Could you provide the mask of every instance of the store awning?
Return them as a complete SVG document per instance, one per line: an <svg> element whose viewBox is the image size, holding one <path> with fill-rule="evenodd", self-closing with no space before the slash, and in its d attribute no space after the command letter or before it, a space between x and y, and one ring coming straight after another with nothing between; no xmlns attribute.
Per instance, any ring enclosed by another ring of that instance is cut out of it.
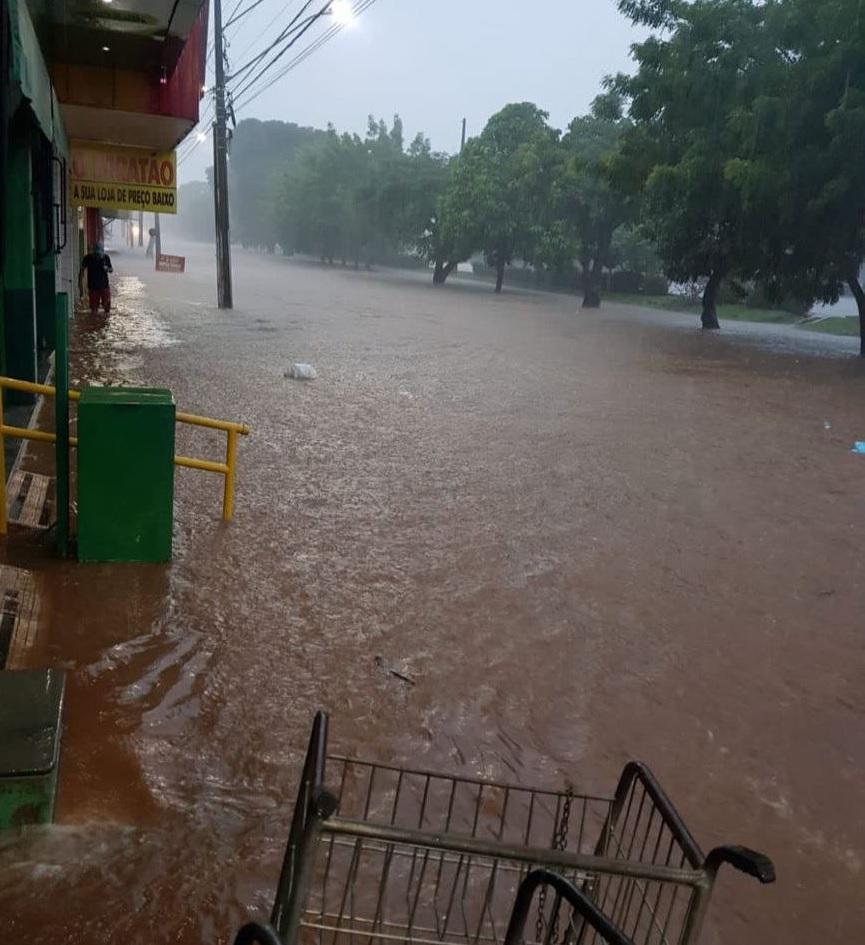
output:
<svg viewBox="0 0 865 945"><path fill-rule="evenodd" d="M75 0L29 0L29 7L70 138L164 150L173 148L197 123L206 60L208 3L204 0Z"/></svg>
<svg viewBox="0 0 865 945"><path fill-rule="evenodd" d="M51 82L48 70L26 2L22 0L8 0L10 51L10 82L30 108L36 120L46 137L54 143L56 150L68 155L68 144L59 103Z"/></svg>

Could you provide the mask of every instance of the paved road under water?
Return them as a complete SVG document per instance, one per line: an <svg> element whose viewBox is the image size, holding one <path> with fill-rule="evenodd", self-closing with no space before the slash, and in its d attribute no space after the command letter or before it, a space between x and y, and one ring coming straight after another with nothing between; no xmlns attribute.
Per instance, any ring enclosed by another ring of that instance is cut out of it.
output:
<svg viewBox="0 0 865 945"><path fill-rule="evenodd" d="M183 470L178 475L176 562L170 567L86 567L51 564L20 537L19 556L39 571L51 623L27 661L65 666L70 672L57 827L4 841L0 851L0 913L6 937L34 943L223 943L248 914L268 914L288 828L298 763L315 708L329 708L336 748L366 756L532 783L610 791L625 760L638 756L653 767L703 845L743 842L773 855L780 882L766 889L730 871L721 877L703 942L707 945L862 941L865 937L865 645L865 459L849 453L853 440L865 438L865 372L850 341L745 325L707 338L684 316L617 309L578 314L569 298L512 293L500 298L471 283L435 290L415 276L357 273L237 253L235 312L215 312L208 254L195 250L185 276L150 273L139 256L117 252L120 305L110 321L82 319L75 342L73 378L170 386L183 409L250 422L254 434L242 444L236 522L221 526L217 478ZM183 452L219 456L218 437L183 432ZM292 361L311 361L320 376L309 384L283 377Z"/></svg>

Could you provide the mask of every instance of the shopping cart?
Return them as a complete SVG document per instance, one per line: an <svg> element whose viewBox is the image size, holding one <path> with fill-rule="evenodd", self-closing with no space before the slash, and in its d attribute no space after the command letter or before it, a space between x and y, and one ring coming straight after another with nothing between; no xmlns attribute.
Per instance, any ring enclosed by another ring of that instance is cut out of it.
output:
<svg viewBox="0 0 865 945"><path fill-rule="evenodd" d="M529 873L520 886L503 945L524 945L525 931L534 904L535 894L538 894L538 924L536 930L537 941L549 945L556 941L576 943L589 929L603 945L634 945L601 912L585 894L558 874L539 868ZM256 923L251 923L242 928L233 945L283 945L274 928ZM552 891L552 908L546 910L547 896Z"/></svg>
<svg viewBox="0 0 865 945"><path fill-rule="evenodd" d="M522 945L526 940L526 928L534 908L535 895L538 894L534 941L550 945L555 942L576 943L588 936L605 945L634 945L631 941L607 918L587 895L560 875L543 868L537 868L530 872L519 888L505 937L504 945ZM553 894L552 905L547 909L549 892Z"/></svg>
<svg viewBox="0 0 865 945"><path fill-rule="evenodd" d="M647 766L634 762L626 766L612 797L583 793L574 787L553 791L422 771L327 755L327 716L319 712L313 726L271 922L279 940L288 945L517 945L530 941L542 945L691 945L697 943L719 867L727 863L766 884L775 881L770 859L745 847L720 847L705 856ZM533 901L536 918L527 934L526 902ZM563 903L572 910L567 922L559 920Z"/></svg>

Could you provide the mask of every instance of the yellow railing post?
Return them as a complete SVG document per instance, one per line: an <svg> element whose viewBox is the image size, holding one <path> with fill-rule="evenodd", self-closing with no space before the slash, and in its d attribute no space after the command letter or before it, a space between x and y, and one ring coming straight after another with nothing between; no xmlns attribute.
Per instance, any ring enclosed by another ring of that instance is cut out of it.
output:
<svg viewBox="0 0 865 945"><path fill-rule="evenodd" d="M219 474L224 476L223 519L230 522L233 517L235 478L238 438L249 434L249 428L244 424L228 422L181 412L176 413L176 422L225 432L227 436L226 461L222 463L175 455L174 462L178 466ZM3 391L9 389L52 397L57 395L54 387L0 376L0 501L0 534L6 534L7 520L5 466L5 455L3 451L6 437L56 443L56 434L35 429L28 429L5 425L3 411ZM81 395L79 391L69 390L69 400L78 401ZM79 440L75 437L69 437L70 447L77 447Z"/></svg>
<svg viewBox="0 0 865 945"><path fill-rule="evenodd" d="M237 448L237 440L238 432L234 429L227 430L226 464L223 505L223 521L231 522L233 516L235 471Z"/></svg>

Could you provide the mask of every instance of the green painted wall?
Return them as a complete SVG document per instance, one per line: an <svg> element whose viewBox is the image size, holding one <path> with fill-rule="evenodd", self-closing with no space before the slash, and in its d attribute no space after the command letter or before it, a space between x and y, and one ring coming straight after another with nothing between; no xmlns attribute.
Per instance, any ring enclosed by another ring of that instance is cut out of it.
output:
<svg viewBox="0 0 865 945"><path fill-rule="evenodd" d="M56 320L56 278L53 254L42 259L35 269L35 290L36 312L37 342L39 351L49 351L54 349L55 324Z"/></svg>
<svg viewBox="0 0 865 945"><path fill-rule="evenodd" d="M18 121L11 129L7 162L5 213L4 317L3 334L5 369L9 376L30 381L37 381L36 320L36 299L33 257L33 212L31 192L31 168L30 127L25 121ZM9 391L7 397L10 403L26 403L34 401L31 396Z"/></svg>
<svg viewBox="0 0 865 945"><path fill-rule="evenodd" d="M57 393L55 405L56 428L57 440L55 446L56 476L57 537L57 550L63 558L69 553L69 500L70 478L69 435L69 401L68 397L69 377L68 330L70 307L68 293L61 292L56 294L55 379Z"/></svg>

